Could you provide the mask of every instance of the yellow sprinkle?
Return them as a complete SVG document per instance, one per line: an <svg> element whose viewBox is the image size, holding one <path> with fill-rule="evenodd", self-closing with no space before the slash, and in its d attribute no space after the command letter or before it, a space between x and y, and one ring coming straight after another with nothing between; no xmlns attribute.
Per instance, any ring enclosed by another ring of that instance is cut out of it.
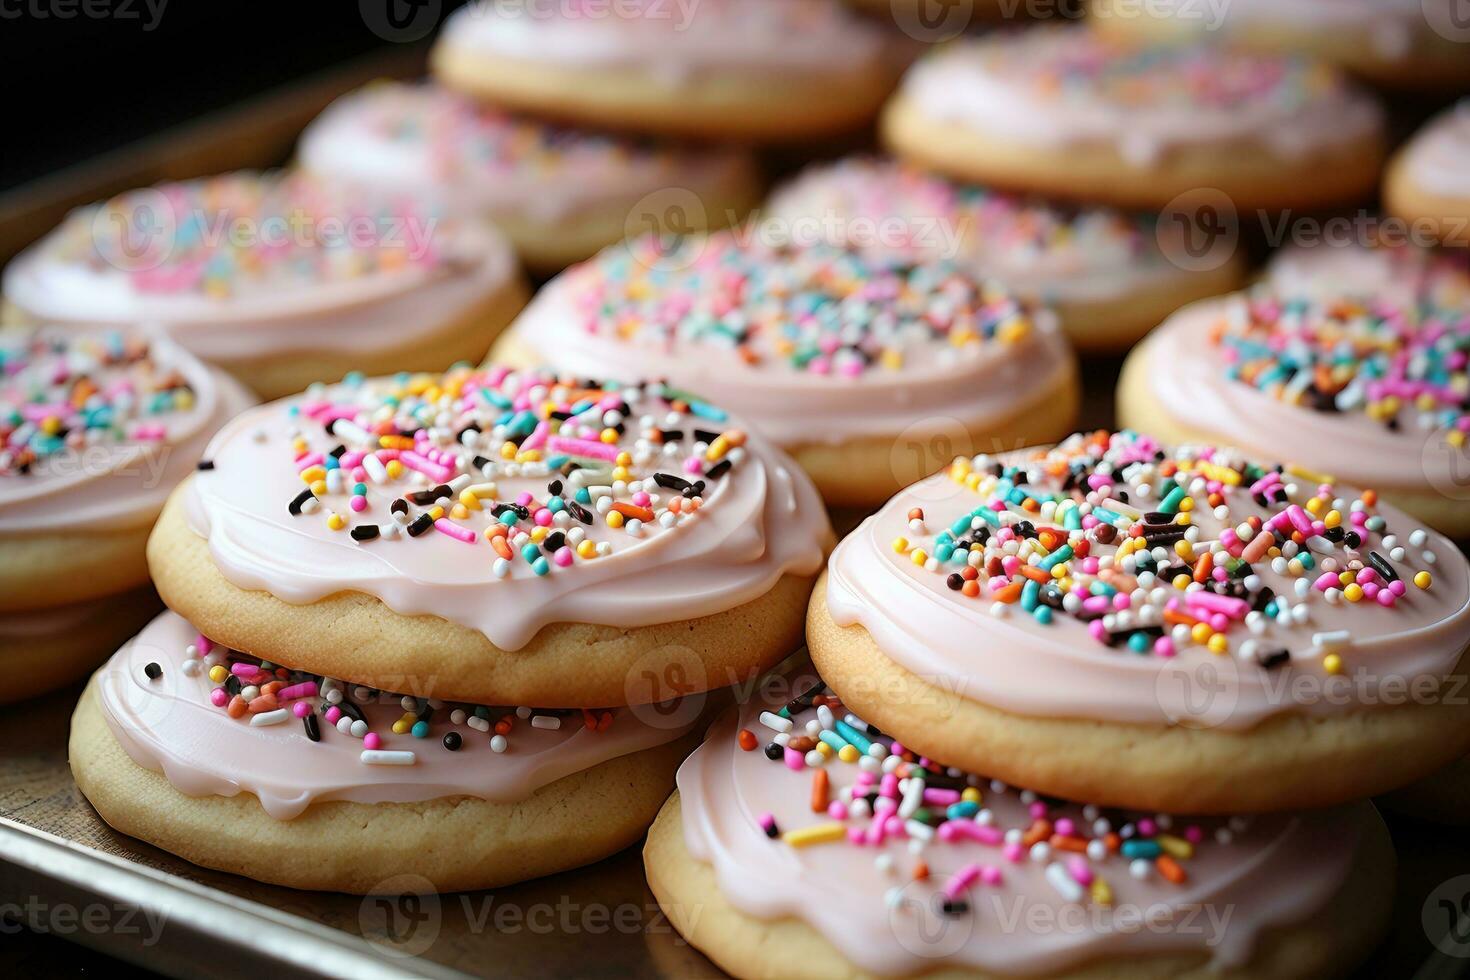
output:
<svg viewBox="0 0 1470 980"><path fill-rule="evenodd" d="M842 761L846 763L852 764L857 762L860 754L856 746L850 744L842 747L838 752L838 758Z"/></svg>
<svg viewBox="0 0 1470 980"><path fill-rule="evenodd" d="M310 489L315 496L320 498L326 495L328 490L325 480L318 480L310 483Z"/></svg>
<svg viewBox="0 0 1470 980"><path fill-rule="evenodd" d="M450 516L456 520L463 520L469 517L469 510L462 504L456 504L450 512Z"/></svg>
<svg viewBox="0 0 1470 980"><path fill-rule="evenodd" d="M1179 556L1187 561L1192 560L1194 556L1192 544L1185 538L1175 542L1174 549Z"/></svg>
<svg viewBox="0 0 1470 980"><path fill-rule="evenodd" d="M304 482L309 485L324 480L326 473L325 467L320 466L312 466L302 471L301 476Z"/></svg>
<svg viewBox="0 0 1470 980"><path fill-rule="evenodd" d="M584 559L592 559L597 557L597 546L592 540L584 540L576 547L576 552L578 556Z"/></svg>
<svg viewBox="0 0 1470 980"><path fill-rule="evenodd" d="M1190 860L1194 855L1194 847L1189 841L1173 835L1165 834L1157 834L1154 839L1164 851L1174 858L1182 860Z"/></svg>
<svg viewBox="0 0 1470 980"><path fill-rule="evenodd" d="M217 664L209 670L209 678L215 683L222 683L227 679L229 672L224 666Z"/></svg>
<svg viewBox="0 0 1470 980"><path fill-rule="evenodd" d="M1224 633L1215 633L1208 639L1207 646L1212 653L1219 654L1225 654L1228 650L1228 640Z"/></svg>
<svg viewBox="0 0 1470 980"><path fill-rule="evenodd" d="M396 479L402 476L403 470L403 466L399 460L394 459L387 462L385 470L389 478Z"/></svg>
<svg viewBox="0 0 1470 980"><path fill-rule="evenodd" d="M1203 622L1199 622L1194 625L1191 630L1191 637L1194 642L1202 645L1208 643L1214 632L1208 624Z"/></svg>
<svg viewBox="0 0 1470 980"><path fill-rule="evenodd" d="M471 490L467 489L461 492L460 499L461 504L466 510L473 511L478 511L482 509L479 499Z"/></svg>
<svg viewBox="0 0 1470 980"><path fill-rule="evenodd" d="M976 787L966 787L962 792L962 801L967 802L972 802L977 803L982 802L982 795L980 790Z"/></svg>
<svg viewBox="0 0 1470 980"><path fill-rule="evenodd" d="M1432 583L1432 575L1426 570L1416 573L1413 580L1415 585L1423 590L1429 589Z"/></svg>
<svg viewBox="0 0 1470 980"><path fill-rule="evenodd" d="M1090 896L1093 903L1102 906L1110 906L1113 901L1113 894L1111 888L1103 878L1096 877L1090 887Z"/></svg>
<svg viewBox="0 0 1470 980"><path fill-rule="evenodd" d="M911 555L912 562L917 565L924 565L928 558L927 553L922 549L915 549Z"/></svg>
<svg viewBox="0 0 1470 980"><path fill-rule="evenodd" d="M808 845L840 841L846 838L847 831L845 823L833 821L783 833L781 838L783 842L793 847L803 847Z"/></svg>
<svg viewBox="0 0 1470 980"><path fill-rule="evenodd" d="M903 537L898 537L893 540L892 547L894 552L899 554L906 553L909 548L909 543L907 539Z"/></svg>
<svg viewBox="0 0 1470 980"><path fill-rule="evenodd" d="M436 521L445 516L445 508L441 505L434 505L428 512L432 520Z"/></svg>
<svg viewBox="0 0 1470 980"><path fill-rule="evenodd" d="M339 514L333 511L328 518L327 524L330 529L335 531L343 529L347 523L345 519Z"/></svg>
<svg viewBox="0 0 1470 980"><path fill-rule="evenodd" d="M1179 502L1179 511L1182 513L1187 513L1192 511L1194 507L1194 501L1191 497L1186 497Z"/></svg>
<svg viewBox="0 0 1470 980"><path fill-rule="evenodd" d="M605 444L615 444L618 440L619 436L616 430L612 428L606 428L599 434L599 440Z"/></svg>
<svg viewBox="0 0 1470 980"><path fill-rule="evenodd" d="M546 539L550 532L549 528L540 526L536 526L529 534L530 540L534 543L539 544Z"/></svg>
<svg viewBox="0 0 1470 980"><path fill-rule="evenodd" d="M830 758L834 752L833 748L826 742L818 742L815 750L825 757Z"/></svg>
<svg viewBox="0 0 1470 980"><path fill-rule="evenodd" d="M607 525L612 528L617 529L622 527L624 523L623 515L617 511L611 511L607 514L606 521Z"/></svg>
<svg viewBox="0 0 1470 980"><path fill-rule="evenodd" d="M1363 598L1364 592L1361 586L1354 582L1344 588L1343 593L1345 598L1350 602L1357 603Z"/></svg>
<svg viewBox="0 0 1470 980"><path fill-rule="evenodd" d="M1343 665L1340 655L1333 653L1323 657L1323 666L1327 673L1334 675L1341 673Z"/></svg>

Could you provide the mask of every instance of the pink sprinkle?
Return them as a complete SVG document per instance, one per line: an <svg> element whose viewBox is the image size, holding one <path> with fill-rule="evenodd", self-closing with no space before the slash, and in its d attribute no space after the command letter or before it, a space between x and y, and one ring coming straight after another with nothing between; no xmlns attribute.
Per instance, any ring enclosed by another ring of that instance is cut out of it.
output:
<svg viewBox="0 0 1470 980"><path fill-rule="evenodd" d="M210 697L212 703L217 707L223 707L228 703L229 697L224 688L216 688L211 692Z"/></svg>
<svg viewBox="0 0 1470 980"><path fill-rule="evenodd" d="M363 496L355 495L349 499L349 508L355 512L361 512L367 509L367 499Z"/></svg>
<svg viewBox="0 0 1470 980"><path fill-rule="evenodd" d="M434 522L435 529L466 544L474 544L477 538L476 534L471 530L455 523L447 518L440 518Z"/></svg>
<svg viewBox="0 0 1470 980"><path fill-rule="evenodd" d="M569 438L561 436L550 436L547 441L547 450L554 454L567 454L611 461L615 461L620 452L619 447L592 440Z"/></svg>
<svg viewBox="0 0 1470 980"><path fill-rule="evenodd" d="M293 715L298 718L303 718L311 712L312 708L308 702L302 700L296 702L292 707Z"/></svg>
<svg viewBox="0 0 1470 980"><path fill-rule="evenodd" d="M363 739L364 748L370 750L377 750L381 745L381 738L376 732L368 732Z"/></svg>

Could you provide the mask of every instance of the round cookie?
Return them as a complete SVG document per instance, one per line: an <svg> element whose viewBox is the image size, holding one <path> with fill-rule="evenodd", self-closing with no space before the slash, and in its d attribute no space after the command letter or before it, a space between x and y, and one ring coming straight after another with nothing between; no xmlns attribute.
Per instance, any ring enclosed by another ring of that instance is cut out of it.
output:
<svg viewBox="0 0 1470 980"><path fill-rule="evenodd" d="M775 192L760 215L797 240L844 244L913 261L949 259L1001 281L1027 302L1048 305L1074 346L1084 352L1124 351L1181 305L1239 287L1244 275L1243 262L1236 254L1207 268L1187 266L1179 228L1151 214L1134 214L1096 206L1070 207L953 181L898 162L856 158L815 166Z"/></svg>
<svg viewBox="0 0 1470 980"><path fill-rule="evenodd" d="M258 660L209 643L180 617L165 612L96 674L74 713L68 754L77 784L110 826L204 866L290 887L363 893L392 889L409 875L440 892L494 887L591 863L637 841L668 793L674 771L687 749L690 718L675 723L630 709L564 713L446 703L370 690L282 667L263 668Z"/></svg>
<svg viewBox="0 0 1470 980"><path fill-rule="evenodd" d="M1470 536L1462 476L1470 419L1459 411L1460 387L1469 381L1459 346L1470 333L1470 307L1350 296L1320 297L1266 291L1204 301L1181 310L1134 350L1124 368L1118 390L1118 414L1121 424L1175 443L1224 443L1379 491L1384 497L1455 539ZM1415 286L1406 276L1395 289L1440 297L1463 289L1450 272Z"/></svg>
<svg viewBox="0 0 1470 980"><path fill-rule="evenodd" d="M807 141L859 129L873 120L901 70L901 46L877 25L847 10L839 0L753 4L738 0L705 0L683 7L654 0L634 0L614 10L531 9L516 5L474 4L450 16L431 55L432 72L444 86L506 108L595 127L672 136L739 141Z"/></svg>
<svg viewBox="0 0 1470 980"><path fill-rule="evenodd" d="M671 921L687 940L736 977L929 976L956 978L1292 977L1344 975L1370 952L1389 924L1394 858L1387 831L1365 802L1315 813L1196 819L1060 802L924 759L853 717L835 696L825 693L818 702L779 713L783 699L767 698L721 720L678 772L678 791L659 815L643 852L650 886ZM811 750L812 762L789 746L798 740L813 743L844 745L850 761Z"/></svg>
<svg viewBox="0 0 1470 980"><path fill-rule="evenodd" d="M220 432L208 449L210 465L176 492L149 542L149 566L164 601L215 640L277 662L378 687L436 694L479 702L581 707L660 701L671 694L725 687L753 676L800 646L804 604L832 536L819 497L790 459L724 412L658 385L623 386L489 366L324 386L242 415Z"/></svg>
<svg viewBox="0 0 1470 980"><path fill-rule="evenodd" d="M157 604L147 591L148 575L144 557L147 535L173 486L188 476L216 429L253 402L249 395L225 374L209 369L172 342L135 331L85 330L44 327L9 330L0 335L0 701L16 700L82 676L136 629Z"/></svg>
<svg viewBox="0 0 1470 980"><path fill-rule="evenodd" d="M1326 301L1340 300L1344 297L1375 298L1399 304L1429 304L1440 309L1470 305L1470 251L1425 248L1403 240L1384 241L1371 238L1369 242L1323 242L1310 245L1289 245L1274 252L1265 272L1266 289L1286 298L1308 297Z"/></svg>
<svg viewBox="0 0 1470 980"><path fill-rule="evenodd" d="M822 243L804 245L768 240L760 225L673 242L648 237L612 248L564 274L544 289L497 346L495 356L517 363L544 363L575 373L599 371L624 379L659 378L730 409L788 452L811 475L829 506L871 506L970 447L1014 448L1056 438L1071 426L1077 407L1076 361L1049 313L1033 311L995 283L985 282L955 263L884 258Z"/></svg>
<svg viewBox="0 0 1470 980"><path fill-rule="evenodd" d="M1162 210L1183 194L1206 193L1239 212L1262 209L1326 207L1354 202L1375 188L1383 155L1382 119L1377 104L1327 67L1285 57L1253 55L1207 45L1146 45L1102 37L1078 25L955 42L929 54L912 68L883 115L885 143L901 157L961 179L1093 203Z"/></svg>
<svg viewBox="0 0 1470 980"><path fill-rule="evenodd" d="M1458 90L1470 82L1470 33L1456 20L1455 0L1231 0L1218 6L1192 0L1155 0L1143 5L1127 0L1092 0L1090 24L1098 32L1119 37L1164 42L1205 38L1267 53L1311 56L1339 66L1380 86L1408 90Z"/></svg>
<svg viewBox="0 0 1470 980"><path fill-rule="evenodd" d="M304 131L298 147L298 162L306 171L378 193L410 193L439 205L448 215L482 215L505 233L524 263L537 272L554 273L625 237L628 228L639 223L639 208L680 204L684 230L695 231L739 221L758 198L758 176L750 153L734 149L684 149L575 130L505 114L438 87L383 81L339 98Z"/></svg>
<svg viewBox="0 0 1470 980"><path fill-rule="evenodd" d="M1390 162L1384 178L1383 193L1385 209L1411 224L1411 228L1424 230L1444 245L1470 249L1470 179L1464 162L1470 157L1470 100L1466 100L1437 117L1400 149ZM1466 43L1463 54L1470 72L1470 43Z"/></svg>
<svg viewBox="0 0 1470 980"><path fill-rule="evenodd" d="M1470 641L1470 568L1452 543L1366 493L1321 483L1313 476L1252 463L1231 449L1172 449L1128 432L1077 435L1051 450L968 460L903 492L839 545L812 599L807 638L816 667L853 710L915 750L1042 792L1109 805L1192 813L1250 812L1326 806L1403 786L1461 755L1470 743L1463 654Z"/></svg>
<svg viewBox="0 0 1470 980"><path fill-rule="evenodd" d="M135 190L69 215L62 225L9 263L2 278L7 320L67 324L160 325L197 356L226 369L265 398L281 396L356 371L439 370L459 360L479 360L501 328L523 307L527 292L510 247L498 233L478 221L456 221L401 195L374 198L299 174L244 172Z"/></svg>

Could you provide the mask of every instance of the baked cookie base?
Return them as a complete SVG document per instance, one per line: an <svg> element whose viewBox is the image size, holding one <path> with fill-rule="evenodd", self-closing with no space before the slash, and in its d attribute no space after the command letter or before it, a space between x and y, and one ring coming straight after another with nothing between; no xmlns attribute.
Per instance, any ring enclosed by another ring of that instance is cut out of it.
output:
<svg viewBox="0 0 1470 980"><path fill-rule="evenodd" d="M897 66L892 70L861 69L830 75L717 73L678 80L677 84L659 83L640 69L596 69L502 57L466 51L442 41L431 51L431 73L449 89L511 110L603 129L630 130L664 136L727 141L798 142L861 128L875 116L897 79Z"/></svg>
<svg viewBox="0 0 1470 980"><path fill-rule="evenodd" d="M142 629L162 607L152 588L141 588L101 601L98 607L88 606L77 611L76 617L59 632L0 638L0 704L20 701L63 686L85 676L113 654L122 643ZM66 610L51 610L51 614L63 614Z"/></svg>
<svg viewBox="0 0 1470 980"><path fill-rule="evenodd" d="M1118 425L1150 435L1168 444L1210 444L1230 441L1217 435L1194 429L1175 420L1151 397L1148 383L1150 348L1147 341L1134 349L1125 361L1120 377L1116 400ZM1374 487L1383 499L1457 541L1470 540L1470 510L1464 503L1445 496L1429 486L1405 487L1379 485ZM1238 447L1258 451L1270 457L1269 447Z"/></svg>
<svg viewBox="0 0 1470 980"><path fill-rule="evenodd" d="M1059 325L1077 351L1084 354L1118 354L1126 351L1174 312L1195 301L1234 291L1244 283L1246 274L1244 257L1237 251L1214 268L1193 272L1180 271L1179 275L1148 284L1123 296L1098 300L1053 300L1048 304L1057 317Z"/></svg>
<svg viewBox="0 0 1470 980"><path fill-rule="evenodd" d="M766 594L727 611L694 619L634 628L560 622L544 627L525 647L511 652L496 647L480 632L434 616L403 616L367 593L341 592L307 605L292 605L266 592L240 589L224 578L211 559L207 542L189 527L183 510L187 481L170 499L148 544L149 567L166 604L214 641L276 663L377 688L484 704L525 704L551 708L593 708L660 701L671 696L671 686L648 681L646 668L669 669L668 681L678 681L675 693L706 691L748 681L800 647L804 610L814 576L783 575ZM677 679L668 664L679 665Z"/></svg>
<svg viewBox="0 0 1470 980"><path fill-rule="evenodd" d="M1470 248L1470 197L1446 197L1423 189L1414 182L1408 171L1407 159L1402 152L1390 161L1384 177L1383 192L1385 211L1409 223L1412 229L1426 233L1443 245L1456 248ZM1470 45L1466 46L1466 60L1470 63Z"/></svg>
<svg viewBox="0 0 1470 980"><path fill-rule="evenodd" d="M1134 724L1075 718L1016 715L968 698L953 685L934 684L890 659L861 625L838 627L827 609L825 572L813 593L807 625L808 644L815 668L856 714L924 755L1018 786L1080 802L1178 814L1251 813L1323 807L1386 792L1424 777L1470 750L1470 699L1379 707L1330 715L1278 714L1247 730ZM1468 662L1462 658L1455 674L1464 678Z"/></svg>
<svg viewBox="0 0 1470 980"><path fill-rule="evenodd" d="M1179 195L1206 189L1225 194L1238 212L1292 208L1313 209L1351 203L1373 193L1383 159L1382 137L1375 133L1315 155L1283 160L1251 141L1173 148L1151 166L1137 166L1127 162L1111 144L1073 145L1062 148L1028 145L926 115L901 94L885 107L881 126L884 143L899 157L959 179L1065 199L1110 204L1118 207L1163 210Z"/></svg>
<svg viewBox="0 0 1470 980"><path fill-rule="evenodd" d="M727 972L739 978L880 980L852 964L817 930L797 918L762 920L734 908L720 891L713 867L691 856L685 843L679 794L675 793L660 811L644 846L644 861L649 885L666 916L683 937ZM1362 843L1362 852L1345 883L1326 908L1303 921L1268 932L1249 963L1235 969L1213 970L1205 954L1140 956L1102 960L1049 976L1050 980L1291 980L1306 977L1341 975L1367 956L1382 938L1389 923L1395 859L1386 828L1375 821L1373 835ZM922 974L928 980L1015 980L1015 975L1002 976L977 970L948 968Z"/></svg>
<svg viewBox="0 0 1470 980"><path fill-rule="evenodd" d="M104 719L94 684L89 684L73 716L69 747L70 764L78 786L110 826L199 865L293 888L365 894L393 886L394 875L421 875L438 891L492 888L585 865L610 855L639 840L672 786L675 771L692 744L689 737L609 761L549 784L523 801L497 804L464 795L416 803L367 804L341 801L316 803L292 821L277 820L265 813L253 795L189 797L176 790L163 775L135 764L115 738Z"/></svg>
<svg viewBox="0 0 1470 980"><path fill-rule="evenodd" d="M0 613L47 609L98 599L146 586L149 578L145 553L151 522L132 527L98 528L0 538Z"/></svg>
<svg viewBox="0 0 1470 980"><path fill-rule="evenodd" d="M1411 92L1458 91L1470 82L1470 62L1464 45L1438 36L1427 19L1418 22L1421 28L1408 53L1398 58L1383 57L1381 32L1373 29L1348 30L1337 24L1330 31L1284 24L1235 27L1218 33L1226 43L1262 52L1304 56L1334 64L1380 87ZM1137 4L1126 0L1092 0L1093 14L1087 23L1101 34L1149 42L1174 42L1201 38L1202 33L1199 18L1187 23L1167 16L1140 15Z"/></svg>

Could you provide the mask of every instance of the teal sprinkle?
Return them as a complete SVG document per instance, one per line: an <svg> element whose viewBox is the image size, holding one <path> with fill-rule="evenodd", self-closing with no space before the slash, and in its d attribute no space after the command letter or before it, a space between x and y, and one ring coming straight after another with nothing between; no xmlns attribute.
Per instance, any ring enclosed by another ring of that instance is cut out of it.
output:
<svg viewBox="0 0 1470 980"><path fill-rule="evenodd" d="M1041 569L1049 571L1057 565L1067 561L1073 557L1073 548L1068 544L1064 544L1049 555L1042 559L1038 564Z"/></svg>
<svg viewBox="0 0 1470 980"><path fill-rule="evenodd" d="M1021 598L1021 607L1028 612L1032 612L1038 608L1040 586L1038 582L1028 578L1023 587Z"/></svg>
<svg viewBox="0 0 1470 980"><path fill-rule="evenodd" d="M1047 625L1052 622L1053 614L1051 607L1042 605L1038 605L1033 611L1033 615L1037 622L1042 625Z"/></svg>
<svg viewBox="0 0 1470 980"><path fill-rule="evenodd" d="M1167 514L1178 514L1180 504L1186 496L1186 491L1183 487L1176 485L1160 503L1158 507L1159 512Z"/></svg>
<svg viewBox="0 0 1470 980"><path fill-rule="evenodd" d="M872 741L854 727L842 719L834 719L834 727L843 737L865 754L869 751L872 745Z"/></svg>
<svg viewBox="0 0 1470 980"><path fill-rule="evenodd" d="M818 736L821 741L834 749L834 751L838 751L850 744L834 731L828 730L822 730Z"/></svg>
<svg viewBox="0 0 1470 980"><path fill-rule="evenodd" d="M411 728L410 733L416 738L425 738L429 735L430 727L427 721L421 720L415 722Z"/></svg>
<svg viewBox="0 0 1470 980"><path fill-rule="evenodd" d="M980 810L979 804L973 801L962 801L951 805L946 810L946 817L951 820L970 819Z"/></svg>
<svg viewBox="0 0 1470 980"><path fill-rule="evenodd" d="M1140 632L1135 632L1128 638L1128 645L1130 649L1137 653L1144 653L1148 651L1149 647L1149 638L1147 634Z"/></svg>
<svg viewBox="0 0 1470 980"><path fill-rule="evenodd" d="M571 457L564 454L560 454L547 458L546 464L549 469L554 471L559 470L563 467L570 461Z"/></svg>
<svg viewBox="0 0 1470 980"><path fill-rule="evenodd" d="M1124 841L1121 845L1121 850L1124 856L1130 859L1144 859L1151 860L1156 858L1162 854L1162 849L1158 843L1150 840L1135 840Z"/></svg>

